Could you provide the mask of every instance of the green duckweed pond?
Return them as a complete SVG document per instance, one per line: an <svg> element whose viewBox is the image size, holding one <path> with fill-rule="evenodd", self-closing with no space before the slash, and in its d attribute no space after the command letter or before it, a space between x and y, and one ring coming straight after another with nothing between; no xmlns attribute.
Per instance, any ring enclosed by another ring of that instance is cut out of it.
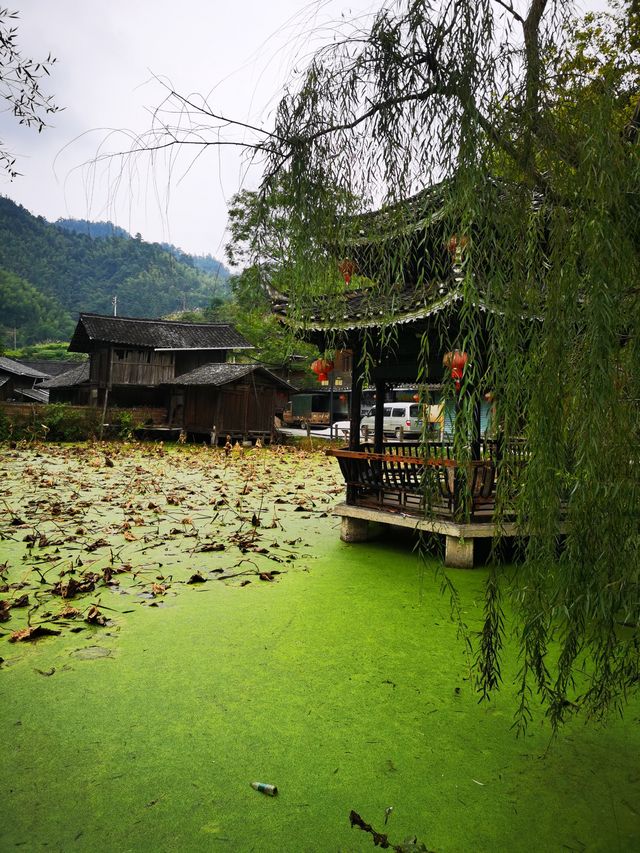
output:
<svg viewBox="0 0 640 853"><path fill-rule="evenodd" d="M3 818L0 825L1 850L108 851L364 851L373 849L373 838L348 822L351 809L396 844L413 835L433 851L627 851L640 848L640 704L603 726L573 718L553 741L543 713L533 719L525 737L514 736L516 653L508 647L503 688L487 703L478 703L465 650L431 564L418 558L411 536L387 533L374 542L348 546L339 540L339 522L330 512L343 493L336 462L320 453L278 448L226 453L208 448L89 444L0 447L0 599L7 602L0 628L0 729L3 747ZM480 626L485 569L451 571L470 631ZM59 632L28 641L15 636L39 625ZM277 785L279 795L270 798L250 787L253 781Z"/></svg>

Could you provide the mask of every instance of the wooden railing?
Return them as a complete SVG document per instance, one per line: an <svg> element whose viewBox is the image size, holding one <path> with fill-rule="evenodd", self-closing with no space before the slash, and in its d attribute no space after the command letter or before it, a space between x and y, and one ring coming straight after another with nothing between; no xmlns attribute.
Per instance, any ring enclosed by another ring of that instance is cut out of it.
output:
<svg viewBox="0 0 640 853"><path fill-rule="evenodd" d="M430 455L417 455L425 450L418 445L399 444L392 447L385 446L385 452L334 450L328 452L337 459L347 487L347 504L373 506L422 514L427 512L436 516L456 519L467 517L475 521L491 521L495 504L496 460L489 457L478 461L459 462L450 457L449 446L436 445L429 451Z"/></svg>

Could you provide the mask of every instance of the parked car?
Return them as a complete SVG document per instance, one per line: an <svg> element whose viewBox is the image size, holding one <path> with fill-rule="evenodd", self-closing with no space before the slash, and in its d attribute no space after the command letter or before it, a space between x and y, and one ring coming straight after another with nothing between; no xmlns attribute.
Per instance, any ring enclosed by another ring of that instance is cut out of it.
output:
<svg viewBox="0 0 640 853"><path fill-rule="evenodd" d="M396 403L384 403L383 434L391 434L400 439L401 433L406 437L419 437L423 428L423 419L421 415L421 406L417 403ZM368 427L369 435L373 437L375 421L375 406L361 421L361 432L364 437L364 428Z"/></svg>

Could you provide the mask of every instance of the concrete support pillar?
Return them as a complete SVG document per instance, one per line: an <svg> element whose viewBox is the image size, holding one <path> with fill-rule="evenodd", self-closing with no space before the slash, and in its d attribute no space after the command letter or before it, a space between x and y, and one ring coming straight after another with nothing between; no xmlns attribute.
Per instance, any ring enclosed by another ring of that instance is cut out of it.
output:
<svg viewBox="0 0 640 853"><path fill-rule="evenodd" d="M361 519L343 516L341 522L341 530L340 537L343 542L361 542L366 541L370 538L369 525L368 521Z"/></svg>
<svg viewBox="0 0 640 853"><path fill-rule="evenodd" d="M445 553L445 565L449 567L466 568L473 568L474 562L474 539L463 539L453 536L446 536Z"/></svg>

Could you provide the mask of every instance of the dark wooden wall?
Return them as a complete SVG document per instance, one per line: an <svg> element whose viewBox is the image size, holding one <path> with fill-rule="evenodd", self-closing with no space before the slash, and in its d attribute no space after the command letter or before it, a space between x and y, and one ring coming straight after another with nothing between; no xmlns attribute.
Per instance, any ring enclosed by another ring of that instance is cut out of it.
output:
<svg viewBox="0 0 640 853"><path fill-rule="evenodd" d="M207 363L217 363L226 361L227 350L154 351L150 349L137 349L118 347L103 347L91 352L90 381L93 386L102 388L115 385L137 385L156 386Z"/></svg>
<svg viewBox="0 0 640 853"><path fill-rule="evenodd" d="M175 357L175 376L179 376L183 374L191 371L204 364L225 362L227 359L227 350L202 350L198 351L177 351L174 353Z"/></svg>
<svg viewBox="0 0 640 853"><path fill-rule="evenodd" d="M248 381L225 386L221 388L212 387L186 388L185 401L184 428L188 431L209 433L214 425L219 436L228 433L272 432L276 407L276 388L266 383Z"/></svg>

